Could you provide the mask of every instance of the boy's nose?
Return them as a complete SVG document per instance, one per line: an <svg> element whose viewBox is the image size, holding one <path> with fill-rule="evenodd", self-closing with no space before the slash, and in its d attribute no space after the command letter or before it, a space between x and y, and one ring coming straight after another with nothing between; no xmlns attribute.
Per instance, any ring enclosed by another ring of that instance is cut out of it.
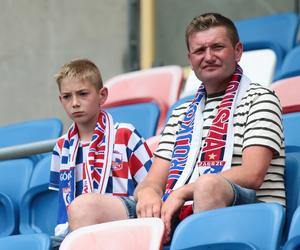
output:
<svg viewBox="0 0 300 250"><path fill-rule="evenodd" d="M74 97L72 99L72 107L78 107L80 105L79 102L78 98Z"/></svg>

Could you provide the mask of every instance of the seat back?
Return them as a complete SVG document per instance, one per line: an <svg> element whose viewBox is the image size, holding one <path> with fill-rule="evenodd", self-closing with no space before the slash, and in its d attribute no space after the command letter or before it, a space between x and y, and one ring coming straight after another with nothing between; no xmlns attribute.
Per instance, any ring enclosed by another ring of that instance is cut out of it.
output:
<svg viewBox="0 0 300 250"><path fill-rule="evenodd" d="M0 161L0 173L1 171L0 180L0 220L0 236L10 235L11 234L18 233L19 217L19 207L22 197L29 187L30 180L32 173L34 165L32 160L25 158L13 160Z"/></svg>
<svg viewBox="0 0 300 250"><path fill-rule="evenodd" d="M197 247L213 244L219 244L219 249L229 249L227 248L222 248L222 244L237 243L242 243L242 245L248 245L248 250L253 246L258 249L266 249L273 250L278 249L281 237L284 218L284 210L281 205L274 203L257 203L255 204L243 205L216 209L191 215L182 221L176 228L171 244L171 250L188 249L199 249ZM212 248L203 248L207 250Z"/></svg>
<svg viewBox="0 0 300 250"><path fill-rule="evenodd" d="M39 141L43 140L54 139L61 136L63 127L62 123L59 119L53 118L44 119L21 122L0 127L0 135L1 139L0 143L0 147L4 147L33 142Z"/></svg>
<svg viewBox="0 0 300 250"><path fill-rule="evenodd" d="M141 218L137 219L133 219L109 222L85 227L80 228L68 234L60 246L60 250L83 250L81 249L90 250L102 249L119 250L119 249L126 250L139 250L141 249L158 250L162 248L162 242L164 231L164 224L162 220L158 218Z"/></svg>
<svg viewBox="0 0 300 250"><path fill-rule="evenodd" d="M159 103L154 99L150 97L147 98L135 98L116 102L103 105L103 108L111 114L113 118L114 122L120 122L131 123L137 130L145 139L155 135L162 126L165 121L167 107L160 103Z"/></svg>
<svg viewBox="0 0 300 250"><path fill-rule="evenodd" d="M0 147L6 147L35 142L52 139L55 139L62 135L63 127L61 120L54 118L46 118L48 119L32 120L27 121L6 125L0 127ZM38 161L41 158L48 154L43 154L41 155L35 155L31 157L34 161Z"/></svg>
<svg viewBox="0 0 300 250"><path fill-rule="evenodd" d="M257 41L277 43L284 51L286 53L292 49L295 45L297 36L299 21L298 15L293 12L289 12L285 13L279 13L271 15L262 16L244 19L245 20L239 20L235 22L240 37L241 43L246 43L257 42Z"/></svg>
<svg viewBox="0 0 300 250"><path fill-rule="evenodd" d="M44 233L49 235L53 235L57 220L58 202L58 192L54 191L48 189L49 184L50 166L51 162L51 158L49 155L48 157L41 159L36 165L31 179L30 186L27 192L25 193L20 206L20 232L23 234L40 233Z"/></svg>
<svg viewBox="0 0 300 250"><path fill-rule="evenodd" d="M151 97L163 103L168 107L172 105L178 98L182 87L183 79L183 69L179 66L164 66L127 73L112 78L108 80L105 84L109 91L108 99L107 100L107 104L117 101L125 100L133 98L138 98Z"/></svg>
<svg viewBox="0 0 300 250"><path fill-rule="evenodd" d="M300 150L300 146L286 146L285 175L286 198L286 204L287 208L286 215L286 221L283 233L283 240L285 241L287 238L291 222L295 211L300 204Z"/></svg>
<svg viewBox="0 0 300 250"><path fill-rule="evenodd" d="M297 45L297 46L291 49L287 54L284 59L281 67L279 72L278 79L281 79L293 76L300 75L300 45Z"/></svg>
<svg viewBox="0 0 300 250"><path fill-rule="evenodd" d="M293 112L295 113L291 113L283 114L283 122L285 141L285 145L288 146L300 146L300 135L299 131L300 117L300 112Z"/></svg>
<svg viewBox="0 0 300 250"><path fill-rule="evenodd" d="M294 76L296 77L292 77L279 80L275 82L271 85L271 88L275 91L277 95L280 100L281 105L283 109L283 113L287 113L296 112L300 111L300 100L299 96L300 90L300 76Z"/></svg>
<svg viewBox="0 0 300 250"><path fill-rule="evenodd" d="M31 250L50 250L50 240L48 236L44 234L30 234L28 235L14 235L0 238L0 250L14 250L18 249Z"/></svg>

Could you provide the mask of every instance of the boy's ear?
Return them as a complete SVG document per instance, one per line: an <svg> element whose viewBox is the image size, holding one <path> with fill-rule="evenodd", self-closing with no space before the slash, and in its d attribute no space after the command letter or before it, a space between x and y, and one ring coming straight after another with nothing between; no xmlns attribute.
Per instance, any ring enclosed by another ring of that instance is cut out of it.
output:
<svg viewBox="0 0 300 250"><path fill-rule="evenodd" d="M106 102L108 95L108 89L105 87L104 87L99 90L100 105L102 105Z"/></svg>

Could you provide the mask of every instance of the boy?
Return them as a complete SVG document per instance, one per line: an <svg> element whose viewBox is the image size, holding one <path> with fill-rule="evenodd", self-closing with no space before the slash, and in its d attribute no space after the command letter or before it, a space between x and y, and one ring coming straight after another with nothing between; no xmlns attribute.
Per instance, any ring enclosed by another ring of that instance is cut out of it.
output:
<svg viewBox="0 0 300 250"><path fill-rule="evenodd" d="M89 218L89 214L97 215L97 223L132 218L136 217L133 195L136 185L144 179L152 163L152 154L144 140L131 124L114 124L111 115L100 109L108 97L108 89L103 86L100 71L94 63L85 59L79 59L70 62L62 66L56 77L60 94L59 98L67 114L74 121L67 133L58 139L53 151L50 176L50 188L59 192L59 200L58 219L54 239L63 239L68 232L82 226L93 224ZM83 193L86 201L89 205L97 202L93 209L88 208L81 204L79 208L77 200L81 198ZM84 224L76 224L80 217ZM70 217L70 209L72 212Z"/></svg>

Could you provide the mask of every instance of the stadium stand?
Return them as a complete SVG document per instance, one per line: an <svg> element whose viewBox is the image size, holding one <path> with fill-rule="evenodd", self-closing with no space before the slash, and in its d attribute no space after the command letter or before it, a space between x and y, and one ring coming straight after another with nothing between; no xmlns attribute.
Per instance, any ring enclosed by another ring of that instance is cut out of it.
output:
<svg viewBox="0 0 300 250"><path fill-rule="evenodd" d="M164 232L164 224L162 220L158 218L140 218L138 219L133 219L109 222L80 228L70 233L61 244L60 250L79 250L86 249L84 250L103 249L118 250L120 249L125 250L142 249L157 250L161 249Z"/></svg>

